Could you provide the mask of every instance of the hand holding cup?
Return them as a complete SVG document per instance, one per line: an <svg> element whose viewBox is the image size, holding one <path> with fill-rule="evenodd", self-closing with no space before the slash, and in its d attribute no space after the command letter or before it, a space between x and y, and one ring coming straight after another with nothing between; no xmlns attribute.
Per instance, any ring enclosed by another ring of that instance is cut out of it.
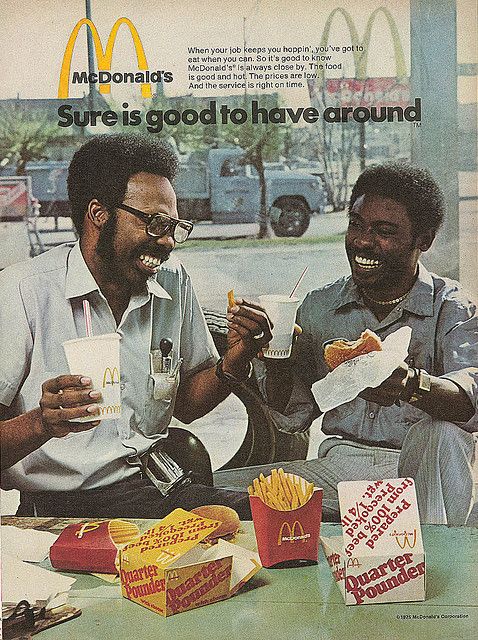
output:
<svg viewBox="0 0 478 640"><path fill-rule="evenodd" d="M272 324L265 310L258 304L239 298L234 298L232 290L228 295L228 308L227 312L228 328L228 340L227 361L242 363L242 367L253 358L262 354L262 348L269 343L272 337Z"/></svg>
<svg viewBox="0 0 478 640"><path fill-rule="evenodd" d="M41 418L45 433L52 437L63 437L72 432L78 432L90 429L98 425L101 420L95 420L93 416L97 415L99 410L98 402L101 398L101 392L93 390L90 378L77 375L61 375L55 378L45 381L42 386L42 395L40 401ZM86 417L94 421L84 423L74 421L77 419Z"/></svg>

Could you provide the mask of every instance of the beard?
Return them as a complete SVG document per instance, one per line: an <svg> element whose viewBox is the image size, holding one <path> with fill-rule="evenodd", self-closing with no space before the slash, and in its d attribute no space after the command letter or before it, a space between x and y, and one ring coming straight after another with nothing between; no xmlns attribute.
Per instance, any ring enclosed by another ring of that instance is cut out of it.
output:
<svg viewBox="0 0 478 640"><path fill-rule="evenodd" d="M101 229L96 248L96 252L101 259L103 267L108 267L116 262L116 255L114 249L114 240L115 238L117 225L116 216L110 215L104 225Z"/></svg>
<svg viewBox="0 0 478 640"><path fill-rule="evenodd" d="M397 289L403 281L403 286L408 286L410 279L417 270L416 260L410 258L414 248L413 244L406 248L405 256L401 254L384 254L378 251L362 250L356 250L351 245L346 242L345 248L351 271L354 282L360 288L373 294L378 294L382 292ZM362 269L355 262L356 254L368 260L378 262L379 266L375 269Z"/></svg>
<svg viewBox="0 0 478 640"><path fill-rule="evenodd" d="M158 258L162 263L169 259L171 250L150 241L142 244L133 249L127 254L119 254L115 246L118 225L116 216L110 215L100 232L99 238L96 247L96 252L100 259L102 276L107 280L115 281L128 288L132 295L142 293L145 289L145 284L148 277L138 271L134 265L138 257L143 253Z"/></svg>

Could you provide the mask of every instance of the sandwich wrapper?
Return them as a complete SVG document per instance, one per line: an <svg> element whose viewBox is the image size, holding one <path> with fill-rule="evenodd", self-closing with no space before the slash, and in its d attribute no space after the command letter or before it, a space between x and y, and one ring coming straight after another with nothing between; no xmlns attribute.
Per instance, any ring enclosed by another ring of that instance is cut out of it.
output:
<svg viewBox="0 0 478 640"><path fill-rule="evenodd" d="M321 537L321 542L333 577L341 592L346 605L352 605L420 601L425 600L426 578L426 565L414 481L410 478L366 481L339 482L338 489L342 529L342 536Z"/></svg>
<svg viewBox="0 0 478 640"><path fill-rule="evenodd" d="M369 387L374 388L378 386L391 375L396 368L404 361L407 356L412 331L410 327L401 327L382 340L382 350L368 353L344 362L335 369L331 371L322 379L312 384L312 392L321 411L325 413L356 398L363 390Z"/></svg>
<svg viewBox="0 0 478 640"><path fill-rule="evenodd" d="M164 616L168 616L232 597L261 567L258 554L221 539L213 546L198 545L202 540L219 527L221 523L178 508L121 550L119 555L120 577L123 596Z"/></svg>
<svg viewBox="0 0 478 640"><path fill-rule="evenodd" d="M118 574L116 565L119 548L127 542L136 538L139 534L139 529L135 524L117 519L97 522L88 522L68 525L50 548L50 560L53 567L61 570L111 574Z"/></svg>
<svg viewBox="0 0 478 640"><path fill-rule="evenodd" d="M323 490L316 487L309 500L303 505L295 509L285 511L276 509L264 503L259 496L249 496L257 544L261 561L264 568L294 561L302 561L317 562L322 511L322 500Z"/></svg>

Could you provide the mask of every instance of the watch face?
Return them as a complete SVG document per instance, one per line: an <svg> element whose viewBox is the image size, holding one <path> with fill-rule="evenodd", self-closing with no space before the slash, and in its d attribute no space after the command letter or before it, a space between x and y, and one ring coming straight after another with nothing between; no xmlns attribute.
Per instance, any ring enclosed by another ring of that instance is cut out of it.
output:
<svg viewBox="0 0 478 640"><path fill-rule="evenodd" d="M431 389L431 378L429 374L422 370L418 370L418 386L416 390L412 395L409 401L409 403L413 404L423 398Z"/></svg>
<svg viewBox="0 0 478 640"><path fill-rule="evenodd" d="M422 393L427 393L430 391L431 387L431 379L429 375L425 372L420 370L419 377L419 391Z"/></svg>

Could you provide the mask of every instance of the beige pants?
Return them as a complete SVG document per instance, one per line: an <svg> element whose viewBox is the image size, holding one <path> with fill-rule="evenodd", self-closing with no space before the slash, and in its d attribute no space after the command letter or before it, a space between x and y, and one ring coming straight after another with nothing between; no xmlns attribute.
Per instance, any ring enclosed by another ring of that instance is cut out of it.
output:
<svg viewBox="0 0 478 640"><path fill-rule="evenodd" d="M334 437L326 439L320 446L317 459L285 462L214 472L214 486L244 490L260 472L267 476L272 468L282 467L285 471L298 474L324 489L323 507L325 520L339 520L337 485L338 481L363 480L374 480L398 477L411 477L415 480L421 523L477 526L478 520L473 512L470 516L475 500L475 488L473 472L476 456L476 436L468 433L451 423L430 418L421 420L411 427L404 441L401 451L372 447Z"/></svg>

